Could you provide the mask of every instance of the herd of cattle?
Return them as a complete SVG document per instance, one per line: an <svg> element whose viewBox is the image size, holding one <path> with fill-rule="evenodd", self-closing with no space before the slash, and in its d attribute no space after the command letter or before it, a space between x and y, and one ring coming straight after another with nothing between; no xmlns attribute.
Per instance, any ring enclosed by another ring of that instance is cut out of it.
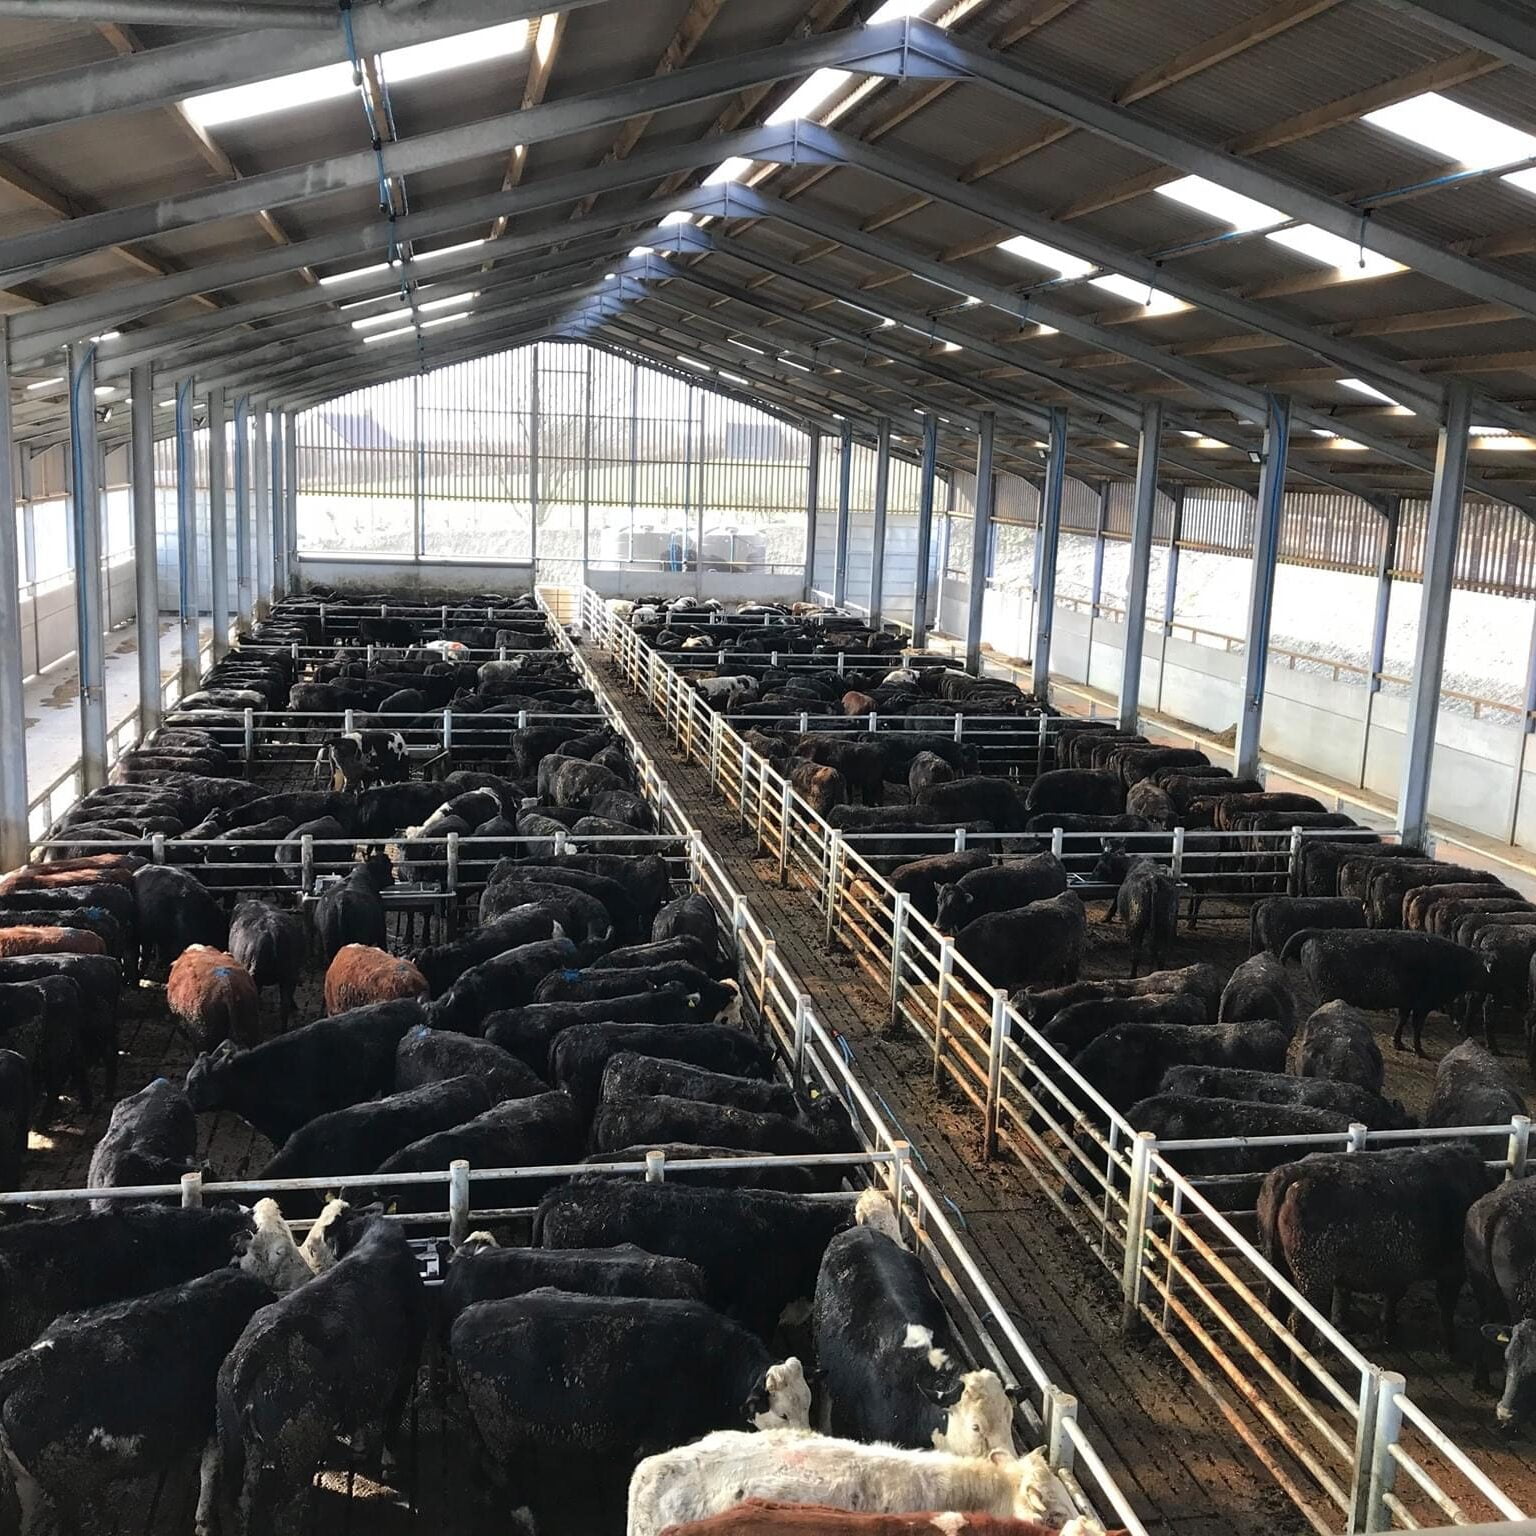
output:
<svg viewBox="0 0 1536 1536"><path fill-rule="evenodd" d="M1528 1106L1497 1053L1498 1023L1512 1011L1521 1021L1536 1065L1536 906L1487 872L1425 857L1300 794L1268 792L1189 749L1163 747L1104 722L1052 719L1053 763L1042 772L1033 754L1011 775L979 773L974 747L927 723L940 714L1048 715L1011 683L970 677L931 656L850 664L850 657L889 649L890 638L806 607L754 610L754 644L721 643L720 619L652 602L629 615L639 635L666 650L726 651L725 664L685 675L831 826L841 831L990 984L1003 987L1053 1051L1062 1105L1077 1105L1066 1066L1135 1127L1165 1139L1228 1141L1170 1159L1232 1209L1257 1202L1258 1235L1275 1263L1322 1312L1352 1291L1383 1298L1383 1330L1390 1335L1401 1296L1416 1283L1434 1283L1451 1351L1455 1302L1469 1279L1486 1337L1505 1348L1506 1376L1498 1420L1516 1424L1536 1403L1536 1181L1498 1182L1484 1161L1504 1159L1509 1135L1296 1159L1294 1147L1230 1144L1238 1138L1344 1134L1353 1123L1386 1132L1418 1124L1384 1089L1385 1068L1370 1013L1396 1015L1395 1046L1420 1053L1426 1016L1442 1009L1470 1036L1439 1061L1424 1127L1506 1126ZM1233 969L1205 963L1161 970L1186 898L1193 927L1203 888L1251 898L1250 959ZM1088 934L1086 895L1107 897L1103 920L1122 924L1131 972L1125 979L1079 980ZM1012 835L984 849L916 855L899 834L958 829ZM1056 827L1100 839L1091 873L1044 851ZM1304 832L1288 873L1275 874L1276 833ZM1172 832L1199 831L1185 846L1180 881L1171 870ZM827 656L827 665L786 669L784 654ZM1473 1371L1485 1385L1489 1351L1478 1345ZM848 729L875 710L879 731Z"/></svg>
<svg viewBox="0 0 1536 1536"><path fill-rule="evenodd" d="M318 643L315 604L286 604L54 831L35 862L0 877L0 1185L25 1188L28 1132L115 1091L123 989L164 986L164 1006L197 1051L183 1083L160 1078L118 1101L90 1159L90 1207L13 1207L0 1233L0 1530L87 1532L111 1528L125 1484L199 1470L196 1531L241 1536L313 1529L316 1474L328 1467L396 1482L412 1390L437 1388L484 1458L487 1529L541 1532L795 1530L835 1509L849 1531L895 1531L879 1512L958 1510L956 1529L1096 1533L1038 1451L1019 1456L1009 1395L995 1372L968 1370L959 1339L885 1195L844 1192L841 1168L814 1159L862 1147L838 1097L795 1090L741 1016L741 998L711 904L676 887L623 741L543 631L509 663L466 660L463 633L357 629L311 677L299 678L292 646ZM493 855L461 931L409 953L391 952L390 888L401 868L429 871L448 830ZM107 1194L219 1174L207 1165L209 1115L236 1115L274 1146L252 1182L315 1181L246 1207ZM319 752L323 787L265 793L209 724L249 708L281 713ZM495 767L424 779L391 724L420 707L503 717L473 740L473 759ZM434 1225L455 1159L477 1168L473 1206L497 1215L444 1258L442 1286L429 1289L400 1216ZM300 891L304 839L328 846L334 880ZM662 1183L603 1170L666 1151ZM525 612L505 612L492 639L535 634ZM627 839L619 853L568 850L590 834ZM577 1177L496 1173L579 1164ZM688 1169L697 1156L754 1167ZM336 730L335 707L357 711L351 732Z"/></svg>

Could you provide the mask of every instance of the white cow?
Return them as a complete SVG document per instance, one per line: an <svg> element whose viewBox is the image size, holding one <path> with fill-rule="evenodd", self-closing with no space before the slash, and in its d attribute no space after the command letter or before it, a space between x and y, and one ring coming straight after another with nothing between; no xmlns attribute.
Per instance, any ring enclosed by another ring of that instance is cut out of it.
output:
<svg viewBox="0 0 1536 1536"><path fill-rule="evenodd" d="M243 1271L263 1281L280 1294L289 1292L334 1264L337 1258L329 1243L330 1228L348 1207L344 1200L331 1199L313 1226L302 1247L297 1243L275 1200L264 1197L253 1209L254 1232L238 1265Z"/></svg>
<svg viewBox="0 0 1536 1536"><path fill-rule="evenodd" d="M1048 1466L1042 1449L1016 1459L1001 1449L982 1459L795 1433L723 1431L641 1462L630 1483L627 1536L657 1536L667 1526L712 1517L746 1500L759 1499L877 1513L950 1510L1036 1520L1058 1527L1079 1516L1061 1481ZM1082 1519L1074 1528L1074 1536L1103 1536L1098 1523Z"/></svg>

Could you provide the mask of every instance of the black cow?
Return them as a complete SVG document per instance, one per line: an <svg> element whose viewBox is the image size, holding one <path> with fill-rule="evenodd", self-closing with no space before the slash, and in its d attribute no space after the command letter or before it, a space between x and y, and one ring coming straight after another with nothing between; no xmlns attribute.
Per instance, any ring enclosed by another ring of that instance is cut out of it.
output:
<svg viewBox="0 0 1536 1536"><path fill-rule="evenodd" d="M196 1116L183 1090L160 1077L135 1094L122 1099L113 1108L107 1128L92 1153L87 1182L90 1188L119 1188L139 1185L178 1184L183 1174L198 1169ZM115 1201L93 1201L94 1209L105 1210Z"/></svg>
<svg viewBox="0 0 1536 1536"><path fill-rule="evenodd" d="M411 958L427 980L433 997L439 997L468 969L517 947L551 938L556 920L548 909L535 902L514 907L491 922L478 927L458 940L419 951Z"/></svg>
<svg viewBox="0 0 1536 1536"><path fill-rule="evenodd" d="M304 962L307 943L303 920L296 913L285 911L259 900L245 900L235 906L229 925L229 953L249 974L259 993L267 987L276 987L279 992L281 1015L285 1028L295 1011L295 994Z"/></svg>
<svg viewBox="0 0 1536 1536"><path fill-rule="evenodd" d="M406 1032L427 1022L421 1003L408 999L373 1004L317 1021L245 1050L226 1040L213 1052L199 1055L188 1071L186 1093L195 1111L232 1110L277 1144L318 1116L389 1091L393 1084L397 1046Z"/></svg>
<svg viewBox="0 0 1536 1536"><path fill-rule="evenodd" d="M15 1190L21 1187L22 1167L28 1147L28 1137L34 1101L34 1089L31 1069L25 1057L13 1050L0 1049L0 1190Z"/></svg>
<svg viewBox="0 0 1536 1536"><path fill-rule="evenodd" d="M850 1224L850 1211L843 1202L824 1202L763 1190L731 1190L607 1179L575 1181L545 1197L534 1220L535 1241L542 1247L580 1247L632 1242L650 1252L690 1259L707 1275L714 1303L767 1339L787 1305L812 1296L822 1256L833 1235Z"/></svg>
<svg viewBox="0 0 1536 1536"><path fill-rule="evenodd" d="M801 1114L802 1106L793 1089L780 1083L714 1072L674 1060L668 1060L622 1050L608 1060L600 1083L603 1102L642 1099L658 1094L792 1117Z"/></svg>
<svg viewBox="0 0 1536 1536"><path fill-rule="evenodd" d="M252 1229L249 1214L232 1205L193 1209L149 1204L115 1204L107 1211L18 1222L0 1227L0 1357L28 1347L55 1318L152 1292L228 1265Z"/></svg>
<svg viewBox="0 0 1536 1536"><path fill-rule="evenodd" d="M396 1052L394 1088L399 1092L460 1076L476 1076L484 1082L494 1102L536 1096L547 1091L547 1085L525 1062L490 1041L452 1031L429 1028L424 1025L410 1029L401 1040Z"/></svg>
<svg viewBox="0 0 1536 1536"><path fill-rule="evenodd" d="M218 1505L222 1529L230 1531L286 1531L304 1528L314 1473L330 1455L337 1435L346 1436L355 1463L370 1466L397 1425L414 1375L427 1324L427 1306L415 1258L402 1227L381 1219L369 1219L354 1243L329 1270L256 1313L219 1370L217 1381L217 1457L212 1489L205 1484L205 1501Z"/></svg>
<svg viewBox="0 0 1536 1536"><path fill-rule="evenodd" d="M1300 1105L1335 1111L1374 1130L1410 1129L1415 1123L1399 1103L1354 1083L1319 1077L1299 1077L1290 1073L1191 1065L1170 1068L1163 1076L1159 1090L1163 1093L1248 1101L1256 1103Z"/></svg>
<svg viewBox="0 0 1536 1536"><path fill-rule="evenodd" d="M542 1076L548 1069L550 1047L558 1033L577 1024L619 1023L681 1024L703 1018L697 998L680 983L670 983L655 990L584 1002L535 1003L519 1008L500 1010L486 1017L483 1025L485 1038L513 1054Z"/></svg>
<svg viewBox="0 0 1536 1536"><path fill-rule="evenodd" d="M1536 1404L1536 1180L1512 1179L1497 1186L1470 1206L1464 1232L1464 1267L1477 1306L1481 1335L1474 1352L1474 1386L1487 1388L1489 1344L1502 1348L1506 1380L1497 1413L1500 1424L1513 1429L1526 1419Z"/></svg>
<svg viewBox="0 0 1536 1536"><path fill-rule="evenodd" d="M452 1326L449 1348L484 1449L513 1474L542 1531L613 1530L622 1526L629 1476L637 1460L720 1428L809 1429L810 1392L797 1359L778 1363L753 1333L696 1300L596 1296L543 1290L502 1300L478 1302L460 1313ZM585 1475L578 1483L544 1473L541 1453L566 1451L581 1448Z"/></svg>
<svg viewBox="0 0 1536 1536"><path fill-rule="evenodd" d="M1317 1009L1304 1021L1293 1040L1287 1059L1288 1070L1300 1076L1355 1084L1379 1095L1384 1083L1384 1064L1368 1017L1346 1003L1332 1002Z"/></svg>
<svg viewBox="0 0 1536 1536"><path fill-rule="evenodd" d="M1268 1020L1214 1025L1174 1025L1142 1022L1115 1026L1093 1040L1071 1060L1074 1067L1114 1108L1122 1111L1154 1093L1170 1067L1187 1064L1231 1067L1268 1071L1283 1070L1290 1032Z"/></svg>
<svg viewBox="0 0 1536 1536"><path fill-rule="evenodd" d="M115 1513L100 1503L112 1483L164 1473L205 1446L213 1426L215 1380L220 1366L257 1309L271 1302L274 1294L260 1279L227 1267L185 1282L53 1322L35 1345L0 1366L0 1416L11 1473L28 1528L52 1515L64 1530L95 1530L111 1524Z"/></svg>
<svg viewBox="0 0 1536 1536"><path fill-rule="evenodd" d="M393 880L392 866L385 855L375 854L355 865L345 879L326 888L315 905L315 925L324 958L328 964L345 944L355 943L381 949L387 947L386 909L381 894Z"/></svg>
<svg viewBox="0 0 1536 1536"><path fill-rule="evenodd" d="M221 949L226 947L228 923L224 910L203 885L190 873L176 866L150 864L134 872L133 884L141 946L167 968L189 944L202 943Z"/></svg>
<svg viewBox="0 0 1536 1536"><path fill-rule="evenodd" d="M987 913L1000 913L1053 897L1067 890L1068 883L1065 869L1054 855L1047 853L995 865L975 868L951 884L941 883L935 885L937 926L944 932L951 933Z"/></svg>
<svg viewBox="0 0 1536 1536"><path fill-rule="evenodd" d="M523 944L473 966L459 975L447 992L427 1007L428 1021L435 1028L479 1034L488 1015L508 1007L529 1004L538 993L546 978L578 964L577 948L567 938L554 938Z"/></svg>

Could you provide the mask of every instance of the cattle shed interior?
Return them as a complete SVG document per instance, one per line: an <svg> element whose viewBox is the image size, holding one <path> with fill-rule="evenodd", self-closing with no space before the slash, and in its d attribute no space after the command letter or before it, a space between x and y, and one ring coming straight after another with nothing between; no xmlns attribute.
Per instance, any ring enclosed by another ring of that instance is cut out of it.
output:
<svg viewBox="0 0 1536 1536"><path fill-rule="evenodd" d="M1536 10L1524 0L0 0L0 1533L898 1536L900 1515L954 1509L940 1430L955 1455L990 1456L991 1504L1072 1536L1255 1536L1536 1525L1536 1201L1524 1196L1536 1043ZM480 1229L505 1250L647 1243L701 1278L572 1276L495 1290ZM808 1426L841 1439L845 1487L753 1417L791 1354L814 1368ZM894 1212L906 1291L846 1279L882 1191ZM729 1363L751 1364L752 1412L723 1412ZM300 1343L263 1366L255 1305ZM940 1361L926 1396L911 1381L913 1326ZM850 1370L906 1404L879 1427ZM733 1497L830 1506L823 1525ZM688 1461L709 1431L769 1431ZM218 1261L157 1257L218 1237Z"/></svg>

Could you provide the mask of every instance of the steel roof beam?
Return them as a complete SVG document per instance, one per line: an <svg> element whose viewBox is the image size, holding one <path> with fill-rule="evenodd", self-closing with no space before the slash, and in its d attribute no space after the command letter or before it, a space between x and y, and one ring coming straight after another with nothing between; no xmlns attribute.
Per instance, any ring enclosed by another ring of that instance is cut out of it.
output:
<svg viewBox="0 0 1536 1536"><path fill-rule="evenodd" d="M904 187L920 190L937 202L1046 242L1108 270L1118 272L1248 328L1297 346L1352 374L1371 379L1412 409L1415 401L1438 420L1442 391L1382 352L1331 334L1175 269L1161 265L1074 226L1055 222L974 185L960 185L949 171L913 154L895 155L845 135L822 129L808 131L801 125L805 144ZM1531 431L1531 422L1520 412L1494 399L1485 399L1478 408L1500 424ZM1010 313L1034 312L1027 294L1016 297ZM957 293L966 291L958 278L948 285Z"/></svg>
<svg viewBox="0 0 1536 1536"><path fill-rule="evenodd" d="M1528 7L1502 4L1495 0L1385 0L1393 9L1410 14L1415 20L1466 45L1474 47L1524 71L1536 71L1536 24Z"/></svg>
<svg viewBox="0 0 1536 1536"><path fill-rule="evenodd" d="M16 366L25 366L81 334L107 326L120 325L198 293L237 287L318 264L350 261L377 262L388 248L392 228L399 241L415 241L490 221L503 212L518 215L572 201L591 191L611 192L652 180L671 171L713 165L722 156L739 154L771 159L789 150L795 136L782 128L753 129L705 144L687 143L636 155L617 164L524 184L509 192L496 192L390 222L384 218L291 245L210 263L189 271L63 301L11 318ZM647 223L662 210L650 206L635 212L629 223ZM610 216L591 220L592 228L625 222ZM540 245L554 244L560 237L549 231L538 236ZM668 201L666 207L690 206L685 193ZM579 233L579 226L560 226ZM348 295L338 289L338 301Z"/></svg>
<svg viewBox="0 0 1536 1536"><path fill-rule="evenodd" d="M1265 203L1485 301L1506 304L1530 317L1536 317L1536 288L1387 222L1292 177L1166 126L1144 111L1116 104L1029 69L1015 59L981 51L929 23L911 23L911 44L943 70L965 75L1014 100L1050 112L1111 141Z"/></svg>
<svg viewBox="0 0 1536 1536"><path fill-rule="evenodd" d="M349 60L345 39L335 23L338 12L328 11L326 32L303 29L263 29L232 35L200 38L125 57L11 82L0 95L0 142L116 114L167 106L191 96ZM352 20L359 53L366 54L440 40L500 23L603 2L599 0L436 0L375 0L353 5ZM33 0L11 0L30 14Z"/></svg>
<svg viewBox="0 0 1536 1536"><path fill-rule="evenodd" d="M339 33L338 12L325 8L273 0L0 0L0 17L50 22L143 25L236 29L288 28Z"/></svg>
<svg viewBox="0 0 1536 1536"><path fill-rule="evenodd" d="M508 155L516 148L574 136L638 116L737 93L750 86L809 74L822 67L906 77L908 60L905 22L817 35L682 70L390 143L381 150L384 173L394 178L427 172L471 160ZM381 157L370 147L184 194L83 216L0 241L0 281L33 274L100 248L147 239L192 226L276 209L351 190L378 186ZM794 125L785 125L786 136L792 139Z"/></svg>

